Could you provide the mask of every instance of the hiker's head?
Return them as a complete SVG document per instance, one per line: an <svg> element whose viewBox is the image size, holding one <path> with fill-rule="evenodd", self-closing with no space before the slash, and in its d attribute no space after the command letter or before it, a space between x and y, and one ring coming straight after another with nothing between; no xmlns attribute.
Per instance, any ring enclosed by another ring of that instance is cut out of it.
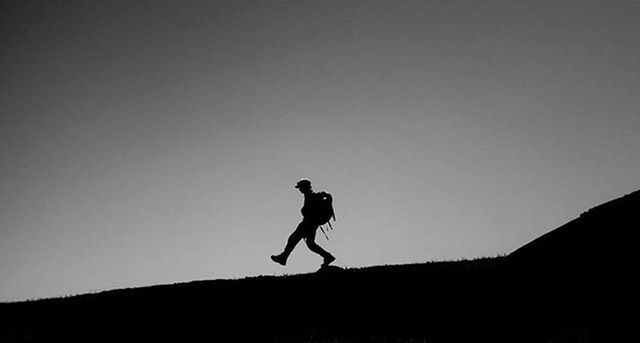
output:
<svg viewBox="0 0 640 343"><path fill-rule="evenodd" d="M311 182L307 179L301 179L296 183L295 188L296 188L302 193L306 193L311 192L312 188L311 186Z"/></svg>

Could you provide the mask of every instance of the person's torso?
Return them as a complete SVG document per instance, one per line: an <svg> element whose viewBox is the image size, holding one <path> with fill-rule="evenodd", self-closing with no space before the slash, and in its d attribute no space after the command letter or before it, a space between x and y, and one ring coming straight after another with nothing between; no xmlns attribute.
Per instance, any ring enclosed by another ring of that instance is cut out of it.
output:
<svg viewBox="0 0 640 343"><path fill-rule="evenodd" d="M316 202L320 200L320 195L317 193L312 193L314 192L307 194L304 195L304 201L302 209L301 207L301 212L303 216L304 217L308 219L314 216L314 210Z"/></svg>

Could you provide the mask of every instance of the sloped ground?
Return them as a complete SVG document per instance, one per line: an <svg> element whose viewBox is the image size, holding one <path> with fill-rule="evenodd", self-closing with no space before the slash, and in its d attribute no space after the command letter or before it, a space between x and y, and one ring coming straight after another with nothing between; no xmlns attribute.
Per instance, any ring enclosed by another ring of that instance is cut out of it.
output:
<svg viewBox="0 0 640 343"><path fill-rule="evenodd" d="M534 240L510 254L508 262L509 267L504 273L523 282L517 288L534 288L541 292L567 295L576 294L587 297L630 297L637 297L640 284L637 272L640 265L640 190L593 208L566 224Z"/></svg>
<svg viewBox="0 0 640 343"><path fill-rule="evenodd" d="M626 337L633 327L627 313L640 303L637 297L575 297L541 293L532 287L517 290L509 288L523 286L501 273L508 256L488 259L395 266L383 266L342 271L337 270L284 277L258 277L239 280L198 281L189 283L110 291L97 294L2 306L4 332L19 335L28 334L30 338L17 341L137 341L170 340L178 341L345 342L426 342L490 341L519 342L588 342Z"/></svg>
<svg viewBox="0 0 640 343"><path fill-rule="evenodd" d="M635 214L640 206L640 191L591 209L577 219L533 241L508 256L471 260L349 269L330 268L313 273L281 277L260 276L236 280L215 280L107 291L100 293L22 303L0 305L0 341L101 341L144 341L169 339L179 341L346 342L455 342L460 341L557 342L632 341L639 336L635 326L639 284L637 280L639 224Z"/></svg>

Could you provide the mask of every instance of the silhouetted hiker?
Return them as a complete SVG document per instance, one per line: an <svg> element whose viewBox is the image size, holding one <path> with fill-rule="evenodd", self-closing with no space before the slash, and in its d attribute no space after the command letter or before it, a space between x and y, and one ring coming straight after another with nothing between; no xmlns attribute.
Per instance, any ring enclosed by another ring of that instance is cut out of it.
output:
<svg viewBox="0 0 640 343"><path fill-rule="evenodd" d="M329 218L323 218L324 214L320 213L323 201L330 204L332 199L330 194L325 192L314 193L311 186L311 182L307 179L301 179L295 186L304 196L304 204L301 210L303 216L303 220L289 237L283 252L278 255L271 255L273 261L282 265L286 265L288 257L300 240L304 238L307 246L311 251L323 257L323 262L321 266L325 267L335 260L334 256L319 246L315 241L315 237L318 227L328 221ZM333 216L332 209L331 216Z"/></svg>

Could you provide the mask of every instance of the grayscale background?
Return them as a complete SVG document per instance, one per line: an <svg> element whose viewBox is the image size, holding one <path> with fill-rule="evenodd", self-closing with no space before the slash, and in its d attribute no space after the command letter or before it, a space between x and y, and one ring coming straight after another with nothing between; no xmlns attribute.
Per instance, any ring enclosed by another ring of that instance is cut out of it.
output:
<svg viewBox="0 0 640 343"><path fill-rule="evenodd" d="M316 271L322 260L300 245L285 269L269 260L269 255L280 252L301 217L302 196L292 187L300 177L312 179L314 189L333 193L338 220L328 242L319 234L317 242L338 257L336 265L353 267L503 255L579 215L582 211L640 188L640 8L636 1L420 1L2 1L0 14L0 302L174 282Z"/></svg>

